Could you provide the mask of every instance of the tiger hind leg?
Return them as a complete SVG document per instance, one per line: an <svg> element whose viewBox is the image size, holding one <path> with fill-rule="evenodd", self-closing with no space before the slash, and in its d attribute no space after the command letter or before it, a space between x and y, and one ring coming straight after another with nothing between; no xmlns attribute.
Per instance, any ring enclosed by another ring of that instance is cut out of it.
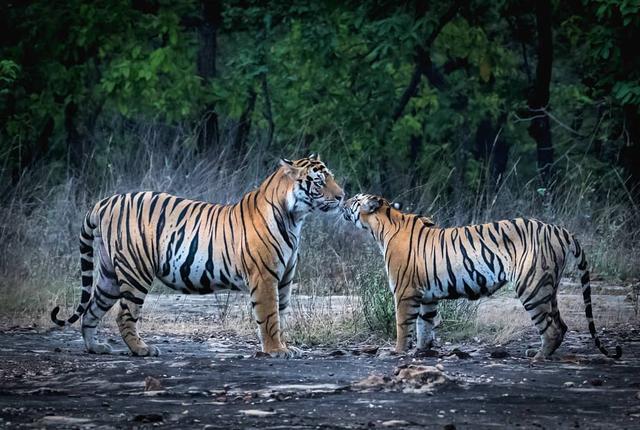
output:
<svg viewBox="0 0 640 430"><path fill-rule="evenodd" d="M433 347L435 339L435 334L434 329L437 316L437 301L431 301L429 302L421 302L419 315L417 321L416 332L417 336L417 350L429 349Z"/></svg>
<svg viewBox="0 0 640 430"><path fill-rule="evenodd" d="M96 285L93 295L85 313L82 318L81 330L87 351L91 353L102 354L108 354L112 352L111 347L105 343L101 343L96 340L97 326L102 318L119 299L119 290L113 269L110 263L106 257L106 252L101 251L101 261Z"/></svg>
<svg viewBox="0 0 640 430"><path fill-rule="evenodd" d="M534 324L537 328L540 334L541 340L541 347L534 356L535 359L542 359L551 356L561 344L567 331L567 327L560 315L556 299L557 286L554 287L552 295L548 296L535 306L529 309L525 306ZM531 351L527 351L527 355L533 355Z"/></svg>
<svg viewBox="0 0 640 430"><path fill-rule="evenodd" d="M140 317L144 297L136 297L135 295L125 293L120 301L120 308L116 320L122 337L134 356L156 356L160 355L159 349L155 346L146 344L139 335L137 328L137 323Z"/></svg>
<svg viewBox="0 0 640 430"><path fill-rule="evenodd" d="M133 355L138 356L157 356L161 354L157 347L147 344L143 341L138 332L137 324L141 314L143 304L151 282L147 282L140 279L134 280L135 286L117 272L120 289L120 302L119 311L116 320L121 336Z"/></svg>

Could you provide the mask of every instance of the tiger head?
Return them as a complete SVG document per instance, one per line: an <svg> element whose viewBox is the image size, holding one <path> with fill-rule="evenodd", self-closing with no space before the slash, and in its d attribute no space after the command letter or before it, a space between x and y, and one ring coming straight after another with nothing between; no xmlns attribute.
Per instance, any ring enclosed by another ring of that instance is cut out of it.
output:
<svg viewBox="0 0 640 430"><path fill-rule="evenodd" d="M319 210L323 212L338 212L345 195L343 190L336 182L332 173L316 154L311 156L294 161L281 159L280 168L288 178L293 179L294 183L292 191L289 195L288 200L289 209L295 213L308 213L315 210Z"/></svg>
<svg viewBox="0 0 640 430"><path fill-rule="evenodd" d="M355 195L344 203L342 210L343 217L348 221L352 222L359 228L367 230L371 230L376 227L387 218L391 217L391 209L398 210L398 208L393 206L385 199L379 196L368 194L364 194L360 193Z"/></svg>
<svg viewBox="0 0 640 430"><path fill-rule="evenodd" d="M343 217L348 221L352 222L359 228L367 230L376 231L382 227L388 222L398 217L418 217L426 226L435 226L434 222L427 216L416 214L402 214L402 204L397 202L391 203L385 199L379 196L368 194L357 194L343 203L342 211Z"/></svg>

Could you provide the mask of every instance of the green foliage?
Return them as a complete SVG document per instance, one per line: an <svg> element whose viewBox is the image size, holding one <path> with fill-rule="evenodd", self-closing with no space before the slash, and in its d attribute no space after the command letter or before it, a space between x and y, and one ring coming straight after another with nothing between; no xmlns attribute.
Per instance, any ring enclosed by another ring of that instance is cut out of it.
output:
<svg viewBox="0 0 640 430"><path fill-rule="evenodd" d="M99 59L106 64L98 86L98 95L108 101L118 112L127 117L134 117L142 115L158 115L162 119L171 122L187 119L199 113L200 106L204 103L211 90L203 91L196 69L197 41L194 32L184 32L180 24L181 14L184 9L191 10L193 2L172 2L169 6L160 8L157 14L133 14L122 18L127 20L118 24L126 30L113 35L100 47Z"/></svg>
<svg viewBox="0 0 640 430"><path fill-rule="evenodd" d="M459 299L457 300L444 300L439 302L438 307L438 311L441 323L438 328L438 332L445 338L454 340L464 337L467 332L476 319L478 308L478 302L474 301L469 301L465 299Z"/></svg>
<svg viewBox="0 0 640 430"><path fill-rule="evenodd" d="M362 305L362 309L367 326L373 332L394 339L396 326L395 319L395 308L393 295L389 289L386 275L382 272L373 268L373 270L362 270L355 274L356 283L359 287L358 291Z"/></svg>
<svg viewBox="0 0 640 430"><path fill-rule="evenodd" d="M640 35L640 0L582 0L588 14L594 14L578 20L582 29L582 39L588 48L584 52L585 56L579 59L585 62L591 69L596 81L594 90L610 94L617 103L640 105L640 61L635 46Z"/></svg>
<svg viewBox="0 0 640 430"><path fill-rule="evenodd" d="M96 121L101 124L100 136L119 135L112 118L122 117L134 123L154 122L197 129L205 110L214 106L224 134L235 135L240 119L251 122L249 146L254 148L271 128L276 133L271 148L258 148L282 155L318 151L352 185L393 195L428 180L442 182L442 198L485 187L490 178L492 142L505 141L509 157L504 176L517 165L517 174L526 182L536 177L536 148L527 131L530 122L526 108L536 62L535 12L533 6L517 1L462 3L457 11L445 20L452 3L432 4L419 13L420 3L366 2L265 2L232 0L223 2L221 22L217 24L216 78L205 80L198 76L199 27L203 21L201 1L192 0L145 2L92 2L76 0L62 4L39 1L0 5L0 24L11 29L0 49L0 153L7 154L7 168L23 165L22 159L43 150L51 160L67 160L69 123L90 142L98 160L109 156L103 139L92 139ZM624 144L621 108L640 105L640 58L633 49L640 29L639 0L580 0L554 3L554 57L550 105L557 172L570 171L575 165L602 173L617 165ZM399 106L419 62L428 59L429 67L420 76L405 106ZM483 148L477 135L482 124L490 124L488 148ZM77 117L67 118L66 108L77 106ZM422 198L419 187L406 198ZM53 121L53 130L48 138L44 132ZM124 147L136 139L123 137Z"/></svg>

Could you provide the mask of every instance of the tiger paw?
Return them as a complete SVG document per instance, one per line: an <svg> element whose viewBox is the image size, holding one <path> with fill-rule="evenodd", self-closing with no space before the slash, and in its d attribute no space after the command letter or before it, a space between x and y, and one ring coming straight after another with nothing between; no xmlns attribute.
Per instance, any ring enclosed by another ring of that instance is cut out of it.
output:
<svg viewBox="0 0 640 430"><path fill-rule="evenodd" d="M529 349L525 352L527 356L527 357L532 358L532 361L537 362L546 361L549 357L542 352L541 350Z"/></svg>
<svg viewBox="0 0 640 430"><path fill-rule="evenodd" d="M160 355L160 351L157 347L150 345L144 345L146 346L140 348L136 351L132 351L132 355L137 356L158 356Z"/></svg>
<svg viewBox="0 0 640 430"><path fill-rule="evenodd" d="M96 343L88 347L88 352L94 354L111 354L112 350L111 346L105 343Z"/></svg>
<svg viewBox="0 0 640 430"><path fill-rule="evenodd" d="M298 358L302 356L303 355L303 351L297 347L289 346L288 349L289 351L293 353L292 359L293 358Z"/></svg>
<svg viewBox="0 0 640 430"><path fill-rule="evenodd" d="M302 351L295 347L280 347L282 348L277 348L269 351L265 351L270 357L275 358L283 358L285 359L298 358L302 355Z"/></svg>

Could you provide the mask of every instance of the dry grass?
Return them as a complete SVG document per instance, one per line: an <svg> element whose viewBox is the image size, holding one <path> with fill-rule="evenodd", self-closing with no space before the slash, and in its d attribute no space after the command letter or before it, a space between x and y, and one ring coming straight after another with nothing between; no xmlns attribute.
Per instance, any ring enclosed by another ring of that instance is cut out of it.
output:
<svg viewBox="0 0 640 430"><path fill-rule="evenodd" d="M477 316L467 328L464 337L472 338L476 337L483 341L500 344L520 338L524 332L535 332L529 316L518 299L511 294L503 294L491 298L480 300ZM608 294L592 294L593 312L597 329L601 330L624 323L638 323L637 306L625 287L615 287L615 291L603 291ZM570 330L575 330L588 333L588 328L584 310L583 298L580 290L570 290L566 292L568 283L562 282L558 299L560 314ZM602 291L601 285L596 285L598 290Z"/></svg>
<svg viewBox="0 0 640 430"><path fill-rule="evenodd" d="M197 155L183 147L190 137L179 130L158 131L150 127L136 131L139 141L134 150L123 151L125 145L113 143L90 163L91 169L71 175L47 166L34 167L4 198L0 210L0 318L5 324L36 323L49 326L49 309L60 304L65 312L71 312L79 297L78 231L84 212L98 199L115 193L136 190L161 190L192 198L224 203L237 200L243 193L257 185L277 164L277 156L294 154L264 154L253 149L241 161L226 150ZM309 345L352 342L374 338L380 340L394 338L393 312L381 255L369 237L334 218L313 216L304 230L297 279L299 295L307 296L304 303L294 300L289 317L289 335L296 343ZM592 275L606 279L635 278L639 277L640 235L636 208L622 195L599 189L594 178L579 176L557 186L556 199L550 202L540 198L533 184L519 184L512 174L495 194L484 191L450 202L441 194L443 187L438 178L427 178L423 186L403 198L416 202L416 208L430 214L443 226L485 221L517 216L532 216L565 226L578 235L593 268ZM506 314L503 309L484 308L476 314L474 305L456 305L443 310L442 335L455 340L457 333L467 337L486 334L493 339L511 338L531 325L524 311ZM176 314L154 312L153 303L146 303L144 329L191 333L223 330L253 337L255 328L247 305L227 307L214 306L215 312L200 321L185 317L176 306ZM342 299L336 296L348 297L347 303L336 304ZM223 300L223 294L210 301ZM600 325L610 324L605 318Z"/></svg>

